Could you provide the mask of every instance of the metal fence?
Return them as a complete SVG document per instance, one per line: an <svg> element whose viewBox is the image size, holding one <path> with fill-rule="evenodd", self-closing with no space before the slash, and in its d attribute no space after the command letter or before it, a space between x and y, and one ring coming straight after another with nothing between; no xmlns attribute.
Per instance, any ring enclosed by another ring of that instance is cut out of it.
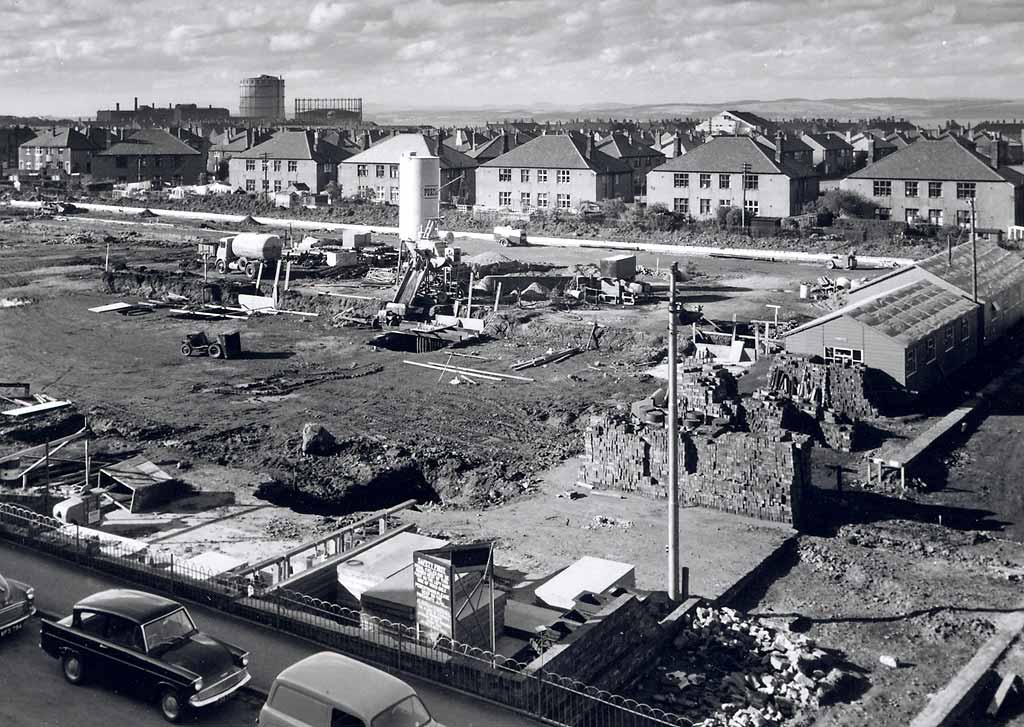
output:
<svg viewBox="0 0 1024 727"><path fill-rule="evenodd" d="M489 700L549 723L569 727L690 727L691 720L545 670L529 671L527 665L484 650L442 638L434 642L425 641L414 627L385 620L281 587L262 595L238 579L213 575L171 560L157 562L125 541L98 541L79 528L13 505L0 503L0 537L119 576L153 589L192 600L294 634L395 671L403 672Z"/></svg>

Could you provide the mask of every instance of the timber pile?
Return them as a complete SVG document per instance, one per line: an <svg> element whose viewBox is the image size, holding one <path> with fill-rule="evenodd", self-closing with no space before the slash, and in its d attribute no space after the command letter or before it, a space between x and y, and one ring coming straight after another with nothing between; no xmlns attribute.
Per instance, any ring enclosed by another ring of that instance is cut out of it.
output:
<svg viewBox="0 0 1024 727"><path fill-rule="evenodd" d="M878 411L869 399L866 383L867 369L863 364L832 362L814 362L810 358L788 354L780 354L774 357L768 376L768 386L771 391L787 395L799 403L808 403L815 407L823 407L831 410L845 420L854 421L878 416Z"/></svg>
<svg viewBox="0 0 1024 727"><path fill-rule="evenodd" d="M681 433L678 451L682 503L690 505L699 505L771 521L798 523L802 494L810 483L810 440L807 436L781 431L771 434L716 431L704 428L692 433ZM580 482L597 490L617 490L661 498L667 497L668 463L667 431L661 426L648 426L613 415L593 416L584 437L584 455L579 474Z"/></svg>

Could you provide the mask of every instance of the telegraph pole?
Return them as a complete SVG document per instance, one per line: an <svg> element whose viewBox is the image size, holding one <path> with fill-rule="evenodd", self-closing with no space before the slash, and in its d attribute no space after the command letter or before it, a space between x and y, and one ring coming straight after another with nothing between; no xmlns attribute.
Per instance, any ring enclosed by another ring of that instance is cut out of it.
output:
<svg viewBox="0 0 1024 727"><path fill-rule="evenodd" d="M750 163L744 162L742 166L743 173L741 185L742 193L741 216L741 226L745 232L746 224L746 202L747 180L751 167Z"/></svg>
<svg viewBox="0 0 1024 727"><path fill-rule="evenodd" d="M270 198L269 197L270 192L269 187L269 154L265 152L262 155L262 167L264 174L264 184L263 195L265 200Z"/></svg>
<svg viewBox="0 0 1024 727"><path fill-rule="evenodd" d="M676 291L678 263L673 263L670 268L668 365L668 383L666 424L668 439L668 506L669 510L668 523L669 535L668 550L668 595L673 600L681 599L679 554L678 451L677 402L677 291Z"/></svg>
<svg viewBox="0 0 1024 727"><path fill-rule="evenodd" d="M977 258L977 240L975 219L976 221L976 213L975 198L972 197L968 199L971 212L970 227L970 234L972 261L972 296L974 304L978 304L978 281Z"/></svg>

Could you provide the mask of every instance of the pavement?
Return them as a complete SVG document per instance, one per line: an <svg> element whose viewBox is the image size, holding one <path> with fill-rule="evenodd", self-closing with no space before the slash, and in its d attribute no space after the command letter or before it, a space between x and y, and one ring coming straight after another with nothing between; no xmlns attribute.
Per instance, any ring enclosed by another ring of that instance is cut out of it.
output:
<svg viewBox="0 0 1024 727"><path fill-rule="evenodd" d="M88 570L78 565L0 541L0 573L35 586L37 606L42 613L67 614L78 600L92 593L109 588L137 587L117 578ZM327 649L313 642L240 619L200 605L187 604L199 629L250 651L251 688L264 693L281 670L306 656ZM534 727L540 723L497 705L403 674L397 674L415 689L434 717L448 727ZM0 700L0 725L32 725L62 727L109 727L114 724L143 725L149 722L124 720L124 712L118 712L118 722L102 716L105 710L94 712L79 706L77 698L65 721L44 722L35 719L35 711L28 722L7 721L3 711L8 701L7 686L10 671L7 658L0 658L0 679L5 683L4 696ZM52 694L51 684L64 683L55 661L49 665L50 677L30 680L37 686L43 683L42 695ZM211 713L209 723L200 715L196 724L229 725L253 723L219 722ZM21 691L18 697L19 703L28 704L34 693ZM42 659L44 664L51 661L40 652L37 659L25 659L26 662ZM26 634L21 633L15 637L23 640Z"/></svg>

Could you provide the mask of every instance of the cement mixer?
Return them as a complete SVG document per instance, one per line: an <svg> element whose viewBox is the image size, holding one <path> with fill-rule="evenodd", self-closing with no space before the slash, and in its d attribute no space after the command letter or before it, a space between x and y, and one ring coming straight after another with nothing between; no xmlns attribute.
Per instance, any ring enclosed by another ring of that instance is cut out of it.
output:
<svg viewBox="0 0 1024 727"><path fill-rule="evenodd" d="M199 249L200 257L210 258L215 257L217 271L223 274L230 270L243 271L251 280L256 278L260 263L269 264L281 259L284 244L281 238L275 234L255 233L240 233L233 236L222 238L217 242L215 251L211 243L201 243Z"/></svg>

